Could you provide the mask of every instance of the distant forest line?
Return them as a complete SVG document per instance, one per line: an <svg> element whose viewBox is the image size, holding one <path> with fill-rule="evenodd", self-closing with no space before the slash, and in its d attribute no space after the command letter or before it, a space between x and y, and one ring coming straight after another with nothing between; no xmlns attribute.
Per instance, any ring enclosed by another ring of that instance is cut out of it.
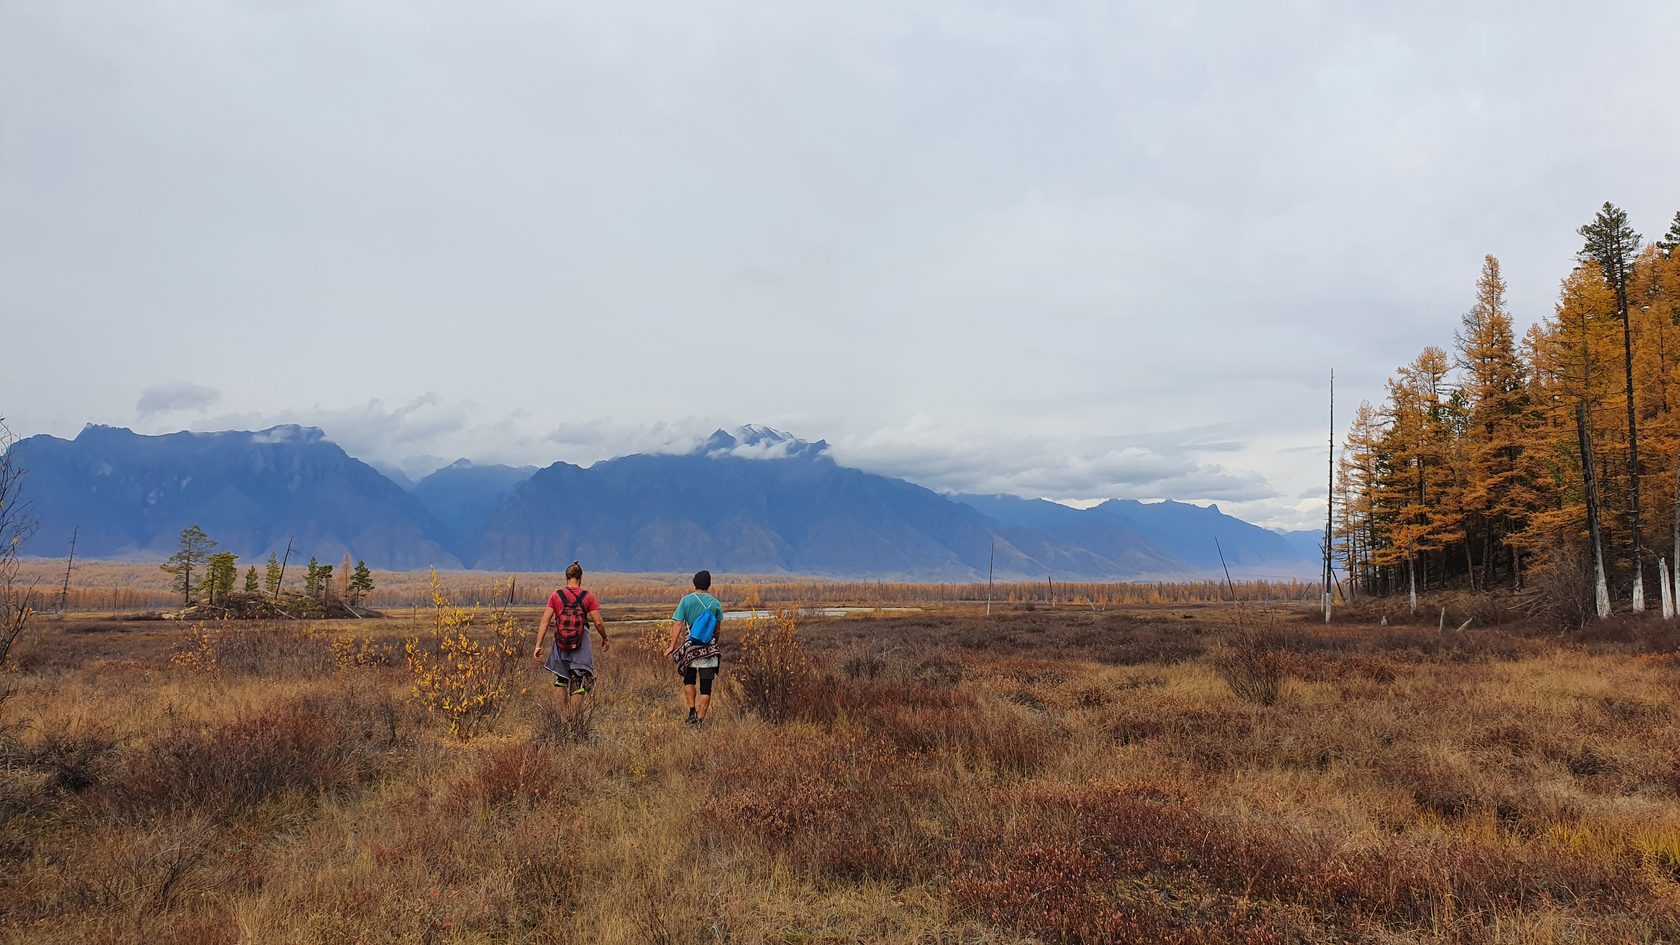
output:
<svg viewBox="0 0 1680 945"><path fill-rule="evenodd" d="M1280 603L1316 601L1321 585L1297 580L1237 580L1232 587L1217 581L1144 582L1062 582L1053 580L996 582L990 591L996 603L1091 607L1130 605L1212 603L1233 599L1244 601ZM733 607L755 591L766 606L849 606L984 603L988 590L985 582L943 583L854 580L792 575L735 575L719 573L715 579L722 598ZM75 564L66 601L66 610L108 612L175 608L181 606L181 597L155 563L92 561ZM688 589L691 574L601 573L586 574L585 584L609 606L658 604L676 600ZM366 600L372 608L389 609L431 604L430 571L375 571L377 585ZM509 573L453 570L438 572L441 585L452 598L469 603L491 601L494 583L506 584ZM66 562L37 558L20 561L20 578L34 584L47 610L56 609L61 594ZM514 573L515 604L538 607L565 578L560 572ZM300 568L296 578L288 575L287 588L300 591L303 579Z"/></svg>

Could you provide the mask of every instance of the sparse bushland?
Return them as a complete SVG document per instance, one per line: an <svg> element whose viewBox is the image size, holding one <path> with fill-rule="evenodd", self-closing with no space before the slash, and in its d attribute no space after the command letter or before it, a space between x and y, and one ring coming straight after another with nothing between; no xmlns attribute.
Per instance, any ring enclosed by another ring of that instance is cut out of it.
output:
<svg viewBox="0 0 1680 945"><path fill-rule="evenodd" d="M971 611L767 623L798 647L798 678L771 712L726 687L703 730L683 725L672 667L625 645L605 654L588 730L563 727L535 666L468 742L415 700L412 674L393 654L415 628L393 621L278 626L273 659L253 629L47 624L22 648L12 715L25 723L0 753L0 939L51 942L972 942L976 943L1659 942L1680 939L1680 666L1657 621L1618 621L1565 643L1512 621L1492 629L1318 625L1293 613L1257 614L1246 637L1223 610L1153 608L1118 611L1039 611L989 621ZM1287 659L1287 683L1274 699L1243 698L1228 681L1230 652L1251 646ZM725 679L749 666L745 627L725 625ZM492 629L477 620L455 629L489 647ZM172 661L208 649L214 659Z"/></svg>

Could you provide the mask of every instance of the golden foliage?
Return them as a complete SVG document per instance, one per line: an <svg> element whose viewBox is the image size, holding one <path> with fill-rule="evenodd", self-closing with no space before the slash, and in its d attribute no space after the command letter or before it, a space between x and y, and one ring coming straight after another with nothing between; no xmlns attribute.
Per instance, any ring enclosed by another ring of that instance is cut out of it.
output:
<svg viewBox="0 0 1680 945"><path fill-rule="evenodd" d="M218 645L223 631L209 629L205 623L198 623L188 630L176 644L170 658L171 664L194 674L205 675L216 674L218 667Z"/></svg>
<svg viewBox="0 0 1680 945"><path fill-rule="evenodd" d="M367 666L385 665L391 650L387 645L348 634L344 634L333 638L329 643L329 650L338 668L344 670Z"/></svg>
<svg viewBox="0 0 1680 945"><path fill-rule="evenodd" d="M745 625L739 635L738 651L729 676L745 707L772 722L785 721L795 716L809 694L814 682L813 662L803 648L799 635L799 620L797 611L781 607L768 615L754 606L750 615L737 623Z"/></svg>
<svg viewBox="0 0 1680 945"><path fill-rule="evenodd" d="M455 604L445 595L434 571L432 584L433 638L426 643L415 637L407 640L404 650L414 697L429 714L444 719L452 736L468 741L495 721L513 695L524 692L516 685L516 674L522 666L519 625L506 603L492 604L482 616L483 634L472 633L481 618L479 605L466 607ZM495 601L507 597L502 584L492 587Z"/></svg>
<svg viewBox="0 0 1680 945"><path fill-rule="evenodd" d="M1586 546L1587 514L1576 412L1581 407L1593 444L1606 564L1619 597L1631 587L1636 564L1649 575L1670 546L1680 556L1680 521L1675 514L1677 465L1680 461L1680 254L1648 246L1633 263L1629 294L1637 301L1623 324L1615 294L1596 263L1586 261L1562 279L1555 307L1518 341L1497 258L1487 257L1452 356L1433 346L1396 372L1383 405L1361 405L1345 442L1335 500L1338 506L1336 548L1358 591L1380 594L1404 590L1414 572L1421 591L1459 583L1474 589L1528 586L1524 575L1580 554ZM1633 412L1638 419L1640 535L1632 534L1632 445L1629 440L1628 346L1631 350ZM1637 546L1645 560L1632 560Z"/></svg>

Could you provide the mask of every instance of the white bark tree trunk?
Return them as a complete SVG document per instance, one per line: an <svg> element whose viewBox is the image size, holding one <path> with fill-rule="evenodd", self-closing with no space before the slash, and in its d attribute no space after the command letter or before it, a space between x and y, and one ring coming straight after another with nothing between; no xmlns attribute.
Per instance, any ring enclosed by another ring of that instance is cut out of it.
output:
<svg viewBox="0 0 1680 945"><path fill-rule="evenodd" d="M1661 606L1661 615L1664 620L1670 620L1675 616L1673 591L1671 587L1670 573L1667 566L1666 559L1659 559L1659 575Z"/></svg>

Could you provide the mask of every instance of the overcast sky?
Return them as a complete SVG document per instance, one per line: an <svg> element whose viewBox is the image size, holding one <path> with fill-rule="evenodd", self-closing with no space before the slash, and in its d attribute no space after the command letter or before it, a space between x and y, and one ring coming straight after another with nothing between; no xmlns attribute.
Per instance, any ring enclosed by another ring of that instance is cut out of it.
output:
<svg viewBox="0 0 1680 945"><path fill-rule="evenodd" d="M1580 241L1573 232L1607 198L1625 207L1647 238L1662 234L1680 202L1680 3L1633 3L787 3L321 2L0 0L0 412L16 432L73 435L89 421L155 432L314 423L359 457L420 473L455 458L542 464L685 446L714 428L758 421L831 442L838 461L944 488L1081 499L1113 496L1207 500L1269 526L1302 527L1322 520L1327 374L1337 369L1340 420L1425 344L1448 344L1486 252L1502 258L1519 321L1547 313Z"/></svg>

